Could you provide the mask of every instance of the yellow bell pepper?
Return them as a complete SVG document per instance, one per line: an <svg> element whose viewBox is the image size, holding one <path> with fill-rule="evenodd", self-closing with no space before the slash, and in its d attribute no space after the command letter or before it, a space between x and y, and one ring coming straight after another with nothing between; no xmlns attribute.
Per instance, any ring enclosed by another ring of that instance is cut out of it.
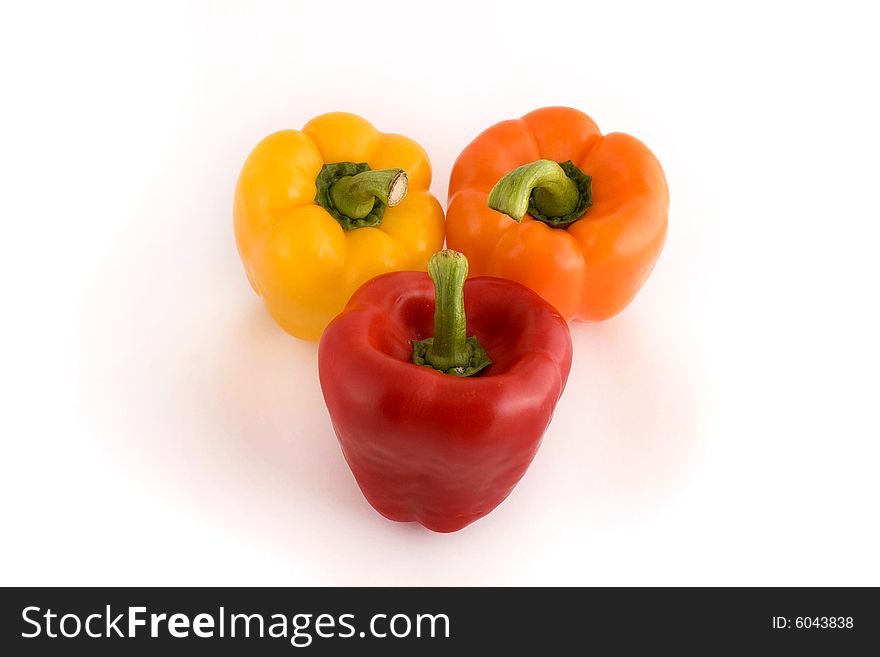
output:
<svg viewBox="0 0 880 657"><path fill-rule="evenodd" d="M260 142L248 157L239 176L234 198L234 223L237 246L250 283L264 301L271 315L286 332L303 339L318 340L329 321L343 309L352 293L366 281L378 275L397 270L426 270L429 258L444 242L444 214L438 201L428 192L432 172L426 152L412 140L396 134L382 134L364 119L351 114L336 112L316 116L301 130L284 130L270 135Z"/></svg>

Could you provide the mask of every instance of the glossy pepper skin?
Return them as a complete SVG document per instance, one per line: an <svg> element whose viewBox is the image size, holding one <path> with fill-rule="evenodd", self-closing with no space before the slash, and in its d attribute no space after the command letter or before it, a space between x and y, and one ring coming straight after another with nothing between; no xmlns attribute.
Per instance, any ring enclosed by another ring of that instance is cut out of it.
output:
<svg viewBox="0 0 880 657"><path fill-rule="evenodd" d="M436 334L434 285L427 274L416 272L400 272L378 277L360 288L326 330L319 345L319 371L322 390L343 453L366 499L381 515L396 521L415 521L436 532L455 532L490 512L506 498L531 463L566 382L571 364L572 349L568 325L551 306L526 287L504 279L481 277L464 282L467 335L476 337L493 362L477 375L464 379L412 362L414 342Z"/></svg>
<svg viewBox="0 0 880 657"><path fill-rule="evenodd" d="M490 275L516 280L539 293L568 320L602 320L617 314L629 304L652 271L666 239L669 197L664 172L653 154L636 138L619 132L602 135L592 119L578 110L562 107L548 107L531 112L520 119L502 121L480 134L460 153L451 173L447 219L447 245L467 255L473 276ZM518 167L540 160L562 163L570 160L581 172L591 178L592 203L578 220L557 228L535 219L530 211L518 222L487 205L489 194L500 180Z"/></svg>
<svg viewBox="0 0 880 657"><path fill-rule="evenodd" d="M239 177L234 200L234 223L237 246L249 280L255 291L263 298L272 317L291 335L316 341L329 321L343 308L354 290L374 276L396 270L425 270L428 258L444 241L444 220L441 205L428 191L431 180L431 167L425 151L411 139L395 134L382 134L364 119L351 114L336 112L315 117L300 130L282 130L263 139L247 158ZM316 182L325 164L342 162L367 163L371 170L405 170L405 198L392 208L389 204L377 225L347 229L316 200Z"/></svg>

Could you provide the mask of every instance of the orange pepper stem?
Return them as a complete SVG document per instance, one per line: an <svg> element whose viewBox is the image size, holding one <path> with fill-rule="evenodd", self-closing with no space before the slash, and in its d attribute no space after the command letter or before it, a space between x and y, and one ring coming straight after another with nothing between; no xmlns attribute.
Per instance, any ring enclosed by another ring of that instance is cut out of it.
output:
<svg viewBox="0 0 880 657"><path fill-rule="evenodd" d="M467 338L463 288L468 272L467 259L463 254L452 250L443 250L433 255L428 262L428 273L434 282L435 294L434 337L419 341L413 341L413 363L425 365L451 375L466 377L474 375L492 363L487 353L479 344L476 337Z"/></svg>
<svg viewBox="0 0 880 657"><path fill-rule="evenodd" d="M504 213L520 223L527 212L534 218L554 227L564 227L580 218L592 203L591 177L586 175L570 161L559 163L549 160L538 160L515 169L501 178L492 189L488 197L489 208Z"/></svg>
<svg viewBox="0 0 880 657"><path fill-rule="evenodd" d="M371 170L366 163L339 162L324 165L316 180L316 193L315 202L326 210L347 230L378 225L381 221L386 207L393 207L402 201L408 190L408 178L406 172L400 168L377 170Z"/></svg>

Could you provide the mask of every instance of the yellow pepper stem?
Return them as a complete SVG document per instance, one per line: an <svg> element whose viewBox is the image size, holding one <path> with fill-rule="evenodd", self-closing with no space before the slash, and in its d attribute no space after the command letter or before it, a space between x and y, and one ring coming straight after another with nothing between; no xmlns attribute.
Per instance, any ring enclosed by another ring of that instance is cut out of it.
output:
<svg viewBox="0 0 880 657"><path fill-rule="evenodd" d="M404 169L369 170L352 176L342 177L330 187L330 196L336 208L342 213L354 219L361 219L367 216L373 210L377 199L389 207L395 206L405 197L408 187L408 178Z"/></svg>
<svg viewBox="0 0 880 657"><path fill-rule="evenodd" d="M392 207L401 202L406 195L408 187L408 178L406 172L400 168L377 170L371 170L366 163L340 162L324 165L315 182L316 186L315 202L326 210L347 230L379 225L386 207Z"/></svg>

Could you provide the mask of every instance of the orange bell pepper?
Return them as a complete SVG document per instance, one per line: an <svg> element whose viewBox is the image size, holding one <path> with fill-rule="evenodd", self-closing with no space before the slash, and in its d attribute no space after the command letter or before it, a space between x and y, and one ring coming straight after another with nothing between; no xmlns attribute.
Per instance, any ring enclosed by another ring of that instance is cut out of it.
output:
<svg viewBox="0 0 880 657"><path fill-rule="evenodd" d="M556 308L565 319L602 320L615 315L627 306L647 279L659 256L667 234L668 190L662 167L646 146L633 137L619 132L602 135L592 119L580 111L562 106L535 110L520 119L499 122L476 137L460 154L451 173L446 227L448 247L466 254L472 276L496 276L511 279L530 287Z"/></svg>

